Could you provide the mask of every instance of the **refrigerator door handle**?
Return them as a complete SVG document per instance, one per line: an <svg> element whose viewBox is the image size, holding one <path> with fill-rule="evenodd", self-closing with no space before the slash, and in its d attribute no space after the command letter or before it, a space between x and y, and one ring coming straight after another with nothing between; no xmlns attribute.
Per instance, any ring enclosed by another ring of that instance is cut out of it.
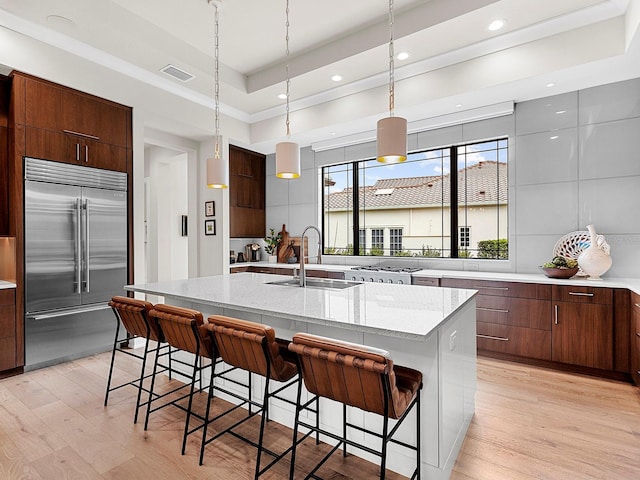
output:
<svg viewBox="0 0 640 480"><path fill-rule="evenodd" d="M81 201L78 197L76 200L76 221L75 244L75 265L76 273L75 292L79 294L81 293L82 277L82 271L81 267L82 263L81 232L81 221L82 215L81 210L82 208Z"/></svg>
<svg viewBox="0 0 640 480"><path fill-rule="evenodd" d="M89 270L89 260L90 256L89 245L89 200L85 198L83 207L84 213L84 227L83 250L85 259L84 264L84 292L90 292Z"/></svg>

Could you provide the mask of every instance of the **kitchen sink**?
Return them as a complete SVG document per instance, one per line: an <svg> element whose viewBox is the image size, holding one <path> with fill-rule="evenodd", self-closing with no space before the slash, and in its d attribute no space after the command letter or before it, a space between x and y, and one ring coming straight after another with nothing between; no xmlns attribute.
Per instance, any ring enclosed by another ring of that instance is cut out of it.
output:
<svg viewBox="0 0 640 480"><path fill-rule="evenodd" d="M310 288L329 289L344 289L353 287L360 284L360 282L356 282L332 279L308 278L306 280L306 287ZM299 280L298 278L291 278L291 279L268 282L268 284L285 286L300 287Z"/></svg>

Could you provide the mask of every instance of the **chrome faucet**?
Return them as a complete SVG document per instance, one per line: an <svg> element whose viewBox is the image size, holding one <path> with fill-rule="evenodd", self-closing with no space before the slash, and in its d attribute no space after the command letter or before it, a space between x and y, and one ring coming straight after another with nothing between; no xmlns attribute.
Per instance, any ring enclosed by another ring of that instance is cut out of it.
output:
<svg viewBox="0 0 640 480"><path fill-rule="evenodd" d="M304 250L305 241L305 237L307 230L312 229L316 231L318 235L318 245L317 260L317 264L321 264L322 242L322 234L318 228L312 225L305 227L301 237L300 254L299 282L301 287L305 287L306 285L305 263Z"/></svg>

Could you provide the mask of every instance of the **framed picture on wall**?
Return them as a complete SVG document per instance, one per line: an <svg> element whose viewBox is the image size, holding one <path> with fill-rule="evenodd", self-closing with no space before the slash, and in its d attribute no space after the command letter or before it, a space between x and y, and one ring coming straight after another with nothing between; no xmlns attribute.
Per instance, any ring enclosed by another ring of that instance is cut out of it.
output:
<svg viewBox="0 0 640 480"><path fill-rule="evenodd" d="M211 217L215 216L215 202L213 201L209 201L205 202L205 216L207 217Z"/></svg>
<svg viewBox="0 0 640 480"><path fill-rule="evenodd" d="M206 220L205 223L205 234L208 235L216 235L216 221L214 220Z"/></svg>

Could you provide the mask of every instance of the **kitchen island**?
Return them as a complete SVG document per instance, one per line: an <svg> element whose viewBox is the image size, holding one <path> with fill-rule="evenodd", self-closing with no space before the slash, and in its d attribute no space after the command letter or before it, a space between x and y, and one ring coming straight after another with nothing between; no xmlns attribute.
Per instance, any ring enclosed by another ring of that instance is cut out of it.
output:
<svg viewBox="0 0 640 480"><path fill-rule="evenodd" d="M420 370L424 377L421 411L423 479L448 479L470 422L474 414L476 382L476 327L474 290L366 283L358 284L343 289L288 286L273 283L292 277L251 273L236 274L180 280L124 287L131 292L162 296L166 303L197 309L205 315L220 314L264 323L274 327L279 337L290 338L297 332L306 332L372 346L389 351L395 363ZM405 475L410 472L415 461L401 448L390 443L388 468ZM321 404L321 422L323 427L339 432L341 428L341 407L328 401ZM289 405L274 403L270 409L270 418L288 426L293 424L293 413ZM370 428L380 425L380 417L351 409L349 420ZM414 429L405 427L398 432L399 439L414 443ZM379 449L379 440L365 437L364 442ZM352 449L354 453L377 463L379 459ZM254 381L254 394L259 398L262 385ZM355 431L349 434L361 441L363 433Z"/></svg>

